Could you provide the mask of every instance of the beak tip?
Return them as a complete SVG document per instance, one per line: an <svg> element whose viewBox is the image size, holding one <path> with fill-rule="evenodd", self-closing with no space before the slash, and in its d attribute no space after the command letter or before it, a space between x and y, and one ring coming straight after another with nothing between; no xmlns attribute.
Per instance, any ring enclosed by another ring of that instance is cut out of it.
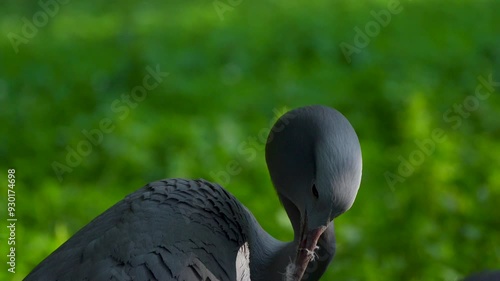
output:
<svg viewBox="0 0 500 281"><path fill-rule="evenodd" d="M316 250L320 248L316 244L327 227L325 226L321 226L302 234L303 238L300 242L295 261L294 268L294 272L293 276L297 278L296 280L301 280L308 265L310 261L314 260L316 256Z"/></svg>

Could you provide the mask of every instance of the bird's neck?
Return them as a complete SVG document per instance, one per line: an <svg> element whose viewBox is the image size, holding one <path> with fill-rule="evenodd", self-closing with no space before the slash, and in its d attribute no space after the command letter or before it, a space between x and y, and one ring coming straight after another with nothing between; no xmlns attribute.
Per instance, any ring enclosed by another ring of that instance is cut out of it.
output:
<svg viewBox="0 0 500 281"><path fill-rule="evenodd" d="M250 259L251 281L269 280L283 280L287 265L294 260L298 245L298 241L284 242L278 240L273 237L263 229L252 214L247 210L248 228L248 239L250 251Z"/></svg>
<svg viewBox="0 0 500 281"><path fill-rule="evenodd" d="M282 204L286 211L292 225L294 232L294 242L298 244L299 242L301 228L300 230L301 225L300 223L302 218L300 212L295 205L289 199L282 195L278 192L278 197L279 197Z"/></svg>
<svg viewBox="0 0 500 281"><path fill-rule="evenodd" d="M274 238L262 228L253 215L247 210L246 214L248 222L247 226L248 242L250 250L250 268L252 281L271 280L286 280L284 277L286 272L287 266L294 261L299 244L298 238L299 234L296 232L294 241L288 242L283 242ZM331 222L326 230L318 241L319 250L317 252L317 259L309 264L305 274L302 280L319 280L335 255L335 249L336 247L333 222Z"/></svg>

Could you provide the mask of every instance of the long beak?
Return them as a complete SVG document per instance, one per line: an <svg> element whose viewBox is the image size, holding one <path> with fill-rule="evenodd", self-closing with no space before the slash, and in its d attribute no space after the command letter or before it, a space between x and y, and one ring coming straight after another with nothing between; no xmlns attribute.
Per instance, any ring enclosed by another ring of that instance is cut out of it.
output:
<svg viewBox="0 0 500 281"><path fill-rule="evenodd" d="M307 267L309 262L315 258L317 247L317 243L319 239L323 233L327 228L326 226L322 226L306 233L302 233L300 242L295 261L295 265L292 277L292 280L297 281L301 280Z"/></svg>

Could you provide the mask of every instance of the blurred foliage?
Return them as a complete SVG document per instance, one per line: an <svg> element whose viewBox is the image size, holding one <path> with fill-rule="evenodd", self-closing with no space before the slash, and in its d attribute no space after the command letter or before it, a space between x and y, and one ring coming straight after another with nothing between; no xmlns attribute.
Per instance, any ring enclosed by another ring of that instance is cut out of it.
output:
<svg viewBox="0 0 500 281"><path fill-rule="evenodd" d="M454 109L455 105L470 102L480 81L478 76L499 81L500 49L500 1L401 1L402 11L391 18L348 63L340 46L342 42L354 45L357 26L362 30L374 19L373 13L388 9L386 1L243 1L221 2L239 4L224 12L222 20L211 1L128 1L71 1L64 5L15 52L8 34L22 35L23 17L29 20L42 9L37 1L2 1L0 12L0 28L4 38L0 42L0 178L6 179L7 168L15 168L17 177L17 273L13 275L6 271L6 229L1 232L2 265L0 280L20 280L39 262L90 220L147 182L170 177L204 178L215 181L228 179L215 176L220 171L232 171L235 160L238 167L225 186L253 212L266 230L284 241L292 238L289 222L274 193L268 176L259 135L265 135L277 112L308 104L325 104L336 108L345 114L358 132L363 149L364 171L362 185L353 208L336 220L338 253L323 280L453 280L475 271L500 267L499 205L500 201L500 122L500 88L497 84L490 96L462 115ZM97 129L104 118L110 118L114 127L71 172L64 173L60 183L52 166L54 161L65 165L69 147L75 149L86 139L82 131ZM124 105L121 97L142 83L149 66L170 74L125 116L113 109L112 104L117 101ZM387 172L397 175L401 160L424 155L412 174L391 185L386 180ZM430 138L435 128L443 129L445 137L428 156L419 152L417 142ZM255 150L255 158L242 154L238 147L243 144ZM2 195L0 205L6 206L7 199ZM5 180L1 192L7 193ZM2 206L1 217L7 216Z"/></svg>

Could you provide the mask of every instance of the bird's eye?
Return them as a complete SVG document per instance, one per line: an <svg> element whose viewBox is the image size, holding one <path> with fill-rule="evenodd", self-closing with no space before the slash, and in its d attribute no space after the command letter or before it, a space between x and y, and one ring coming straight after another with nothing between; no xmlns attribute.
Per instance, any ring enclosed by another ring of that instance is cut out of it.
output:
<svg viewBox="0 0 500 281"><path fill-rule="evenodd" d="M318 191L315 184L313 184L312 188L312 192L316 199L317 198L319 197Z"/></svg>

